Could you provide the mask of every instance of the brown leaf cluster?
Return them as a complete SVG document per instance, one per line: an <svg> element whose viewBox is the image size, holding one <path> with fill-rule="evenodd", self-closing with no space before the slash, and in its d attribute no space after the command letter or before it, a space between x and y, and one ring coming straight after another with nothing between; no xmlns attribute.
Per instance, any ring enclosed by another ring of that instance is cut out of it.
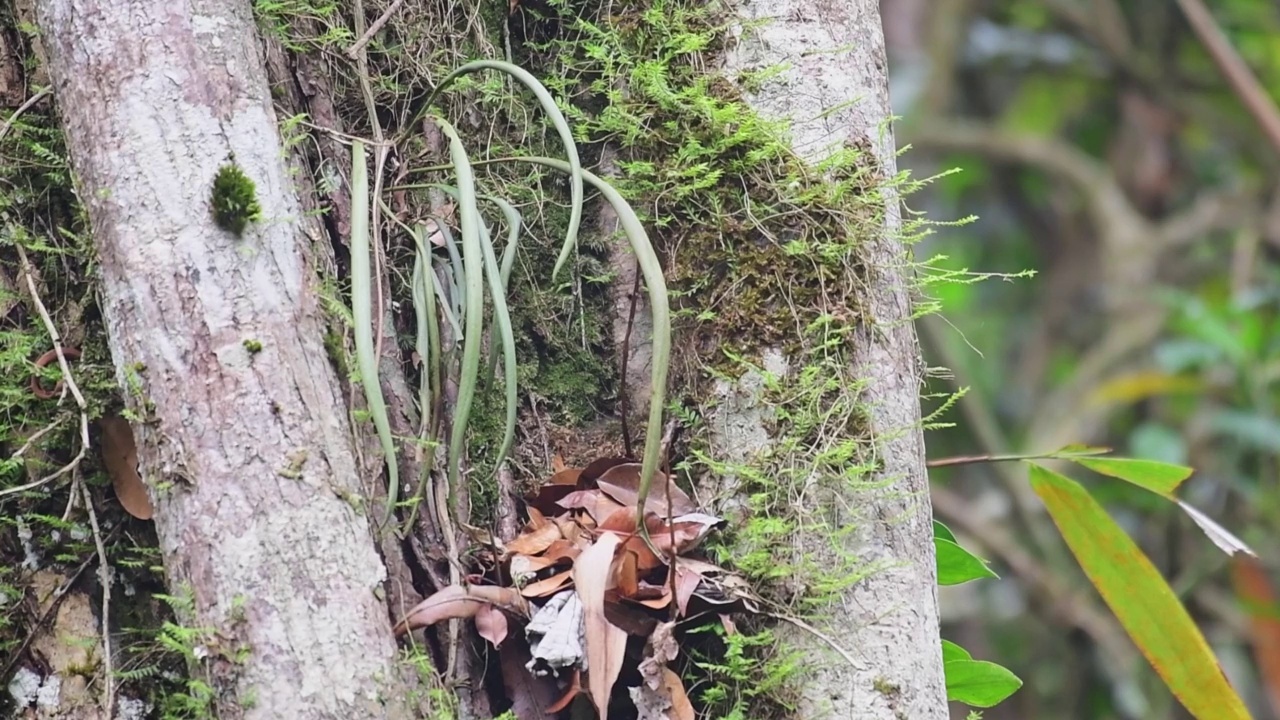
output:
<svg viewBox="0 0 1280 720"><path fill-rule="evenodd" d="M601 720L607 720L611 696L631 697L641 720L693 720L693 709L679 676L667 666L679 653L676 629L680 622L699 615L720 615L729 628L727 614L751 606L741 583L722 568L690 555L722 520L701 512L694 500L663 473L655 475L644 508L638 507L641 465L622 458L602 458L582 468L561 468L525 499L528 519L516 537L505 544L493 541L496 552L481 584L445 588L414 608L397 627L398 634L453 618L474 618L479 634L500 650L504 684L520 720L554 716L568 707L579 693L587 692ZM639 684L625 689L614 687L624 674Z"/></svg>

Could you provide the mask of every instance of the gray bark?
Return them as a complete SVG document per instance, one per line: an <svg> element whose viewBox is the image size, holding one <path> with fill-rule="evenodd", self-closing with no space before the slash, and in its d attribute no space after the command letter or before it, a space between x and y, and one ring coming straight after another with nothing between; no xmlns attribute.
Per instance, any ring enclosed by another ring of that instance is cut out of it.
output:
<svg viewBox="0 0 1280 720"><path fill-rule="evenodd" d="M896 234L901 223L897 196L889 192L883 230L866 239L862 259L873 270L860 308L867 320L851 350L857 375L869 382L862 399L869 407L882 488L874 490L846 488L840 496L823 498L821 512L841 514L835 525L853 526L843 548L876 570L844 592L824 631L858 661L852 664L833 652L827 643L807 631L789 630L789 641L803 650L814 665L803 690L802 717L929 720L947 717L940 647L934 553L919 404L921 370L919 349L913 326L905 267L908 257ZM877 0L750 0L737 5L743 28L727 61L731 71L783 66L785 71L747 99L764 116L791 120L793 147L804 158L816 161L842 142L873 149L886 180L895 174L885 53ZM751 372L736 384L723 383L717 388L720 411L710 422L718 457L740 462L770 446L766 417L758 402L760 378ZM796 363L777 350L764 352L765 369L782 376ZM806 551L820 556L829 549L830 538L801 536L795 541Z"/></svg>
<svg viewBox="0 0 1280 720"><path fill-rule="evenodd" d="M409 717L387 611L379 595L386 572L374 548L342 398L321 341L320 309L310 279L307 238L281 148L248 3L237 0L44 0L38 7L57 99L101 266L103 305L114 363L131 408L146 420L138 426L141 466L156 508L156 524L173 595L191 597L195 614L185 622L209 630L207 669L220 695L218 713L223 718L338 718ZM210 202L213 177L232 158L256 184L264 217L239 239L213 224ZM261 342L261 352L249 352L245 341Z"/></svg>

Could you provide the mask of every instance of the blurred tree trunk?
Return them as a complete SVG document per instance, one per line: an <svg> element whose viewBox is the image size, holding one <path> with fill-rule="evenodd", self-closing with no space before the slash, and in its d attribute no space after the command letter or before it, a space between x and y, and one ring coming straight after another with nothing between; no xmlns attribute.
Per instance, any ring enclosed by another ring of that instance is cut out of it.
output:
<svg viewBox="0 0 1280 720"><path fill-rule="evenodd" d="M45 0L37 8L61 116L101 265L103 307L120 385L137 417L141 468L156 505L155 518L172 594L179 597L184 623L201 630L204 678L213 685L220 718L408 718L408 688L399 679L388 612L378 593L387 573L373 545L343 400L324 348L301 214L285 165L248 3L241 0L131 1ZM214 177L228 162L237 164L255 184L263 216L239 238L215 224L210 207Z"/></svg>

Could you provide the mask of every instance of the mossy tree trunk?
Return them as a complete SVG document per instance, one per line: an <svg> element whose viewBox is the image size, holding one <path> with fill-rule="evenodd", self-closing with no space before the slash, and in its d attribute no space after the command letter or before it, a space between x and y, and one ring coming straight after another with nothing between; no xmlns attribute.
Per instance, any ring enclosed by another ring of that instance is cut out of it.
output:
<svg viewBox="0 0 1280 720"><path fill-rule="evenodd" d="M842 333L845 368L833 367L828 343L799 343L787 349L760 345L765 373L749 372L736 383L718 383L712 443L724 458L747 462L768 456L773 467L806 468L794 495L800 505L783 512L823 520L801 522L799 534L789 539L802 564L856 575L838 583L818 624L827 637L848 651L850 659L833 652L828 641L807 630L788 628L789 643L811 662L802 693L802 717L927 720L948 717L941 661L934 552L920 409L922 360L912 322L909 257L900 236L901 222L887 82L887 67L878 0L748 0L737 5L739 23L727 63L732 74L781 68L780 72L746 94L745 101L764 117L788 122L793 150L812 166L851 147L857 151L883 205L862 224L849 226L858 235L856 257L836 278L847 293L844 307L822 307ZM805 376L815 371L838 382L858 406L862 451L845 462L866 467L867 473L842 473L824 464L848 437L795 438L796 424L781 423L770 413L762 376L802 394L813 390Z"/></svg>
<svg viewBox="0 0 1280 720"><path fill-rule="evenodd" d="M45 0L37 5L56 97L100 261L104 312L121 389L137 418L141 468L156 506L155 520L171 588L188 626L200 629L205 679L214 686L218 718L373 718L410 716L408 686L400 680L388 612L379 594L386 572L373 544L344 404L322 343L322 327L299 204L286 169L248 2L241 0ZM216 225L210 208L214 177L227 164L236 164L255 184L262 217L238 236Z"/></svg>

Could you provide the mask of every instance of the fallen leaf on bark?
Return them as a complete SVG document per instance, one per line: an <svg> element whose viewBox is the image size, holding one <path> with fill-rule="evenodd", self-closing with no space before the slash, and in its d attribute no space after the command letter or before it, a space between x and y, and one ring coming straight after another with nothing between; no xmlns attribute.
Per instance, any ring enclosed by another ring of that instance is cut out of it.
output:
<svg viewBox="0 0 1280 720"><path fill-rule="evenodd" d="M572 672L569 686L561 697L548 707L546 713L549 715L557 713L567 708L581 691L581 672L575 668Z"/></svg>
<svg viewBox="0 0 1280 720"><path fill-rule="evenodd" d="M100 447L104 464L112 481L117 498L126 511L135 518L146 520L151 519L154 511L144 483L138 473L138 459L136 446L131 426L127 420L118 416L104 416L99 421L100 435Z"/></svg>

